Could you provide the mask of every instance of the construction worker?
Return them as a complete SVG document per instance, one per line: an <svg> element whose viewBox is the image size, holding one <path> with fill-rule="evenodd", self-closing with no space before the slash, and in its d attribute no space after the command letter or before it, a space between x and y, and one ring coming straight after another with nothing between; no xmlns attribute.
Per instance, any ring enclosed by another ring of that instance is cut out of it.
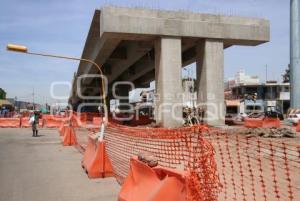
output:
<svg viewBox="0 0 300 201"><path fill-rule="evenodd" d="M33 137L37 137L38 136L38 132L39 118L39 113L38 111L34 111L33 115L31 116L30 121L32 125Z"/></svg>

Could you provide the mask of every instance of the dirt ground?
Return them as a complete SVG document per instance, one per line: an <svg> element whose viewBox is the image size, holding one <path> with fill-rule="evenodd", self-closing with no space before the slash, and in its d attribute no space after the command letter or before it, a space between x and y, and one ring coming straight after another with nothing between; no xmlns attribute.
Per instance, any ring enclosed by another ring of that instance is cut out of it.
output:
<svg viewBox="0 0 300 201"><path fill-rule="evenodd" d="M263 200L298 200L300 196L300 137L299 133L293 138L266 138L253 136L249 137L240 134L242 128L231 128L222 130L223 134L212 134L209 138L215 149L219 176L222 187L219 196L219 200L254 200L258 201Z"/></svg>

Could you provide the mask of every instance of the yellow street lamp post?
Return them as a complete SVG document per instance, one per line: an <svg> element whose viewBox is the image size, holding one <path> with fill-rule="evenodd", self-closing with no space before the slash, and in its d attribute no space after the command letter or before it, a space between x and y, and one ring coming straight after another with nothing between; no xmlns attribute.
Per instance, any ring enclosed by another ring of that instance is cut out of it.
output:
<svg viewBox="0 0 300 201"><path fill-rule="evenodd" d="M98 64L93 61L88 59L72 57L56 55L49 54L37 53L29 52L27 47L22 45L8 44L7 46L7 50L17 52L24 53L32 55L36 55L40 56L58 58L72 60L81 61L85 62L90 63L98 68L99 71L101 76L104 76L103 72L101 68ZM104 79L100 79L102 80L102 85L100 93L101 96L101 90L102 92L103 105L105 108L106 104L106 100L105 95L106 93L105 88L105 84ZM105 110L104 112L104 122L108 121L108 115L107 117ZM103 126L105 125L103 124L102 124ZM103 131L104 133L104 130ZM102 137L103 139L103 136Z"/></svg>

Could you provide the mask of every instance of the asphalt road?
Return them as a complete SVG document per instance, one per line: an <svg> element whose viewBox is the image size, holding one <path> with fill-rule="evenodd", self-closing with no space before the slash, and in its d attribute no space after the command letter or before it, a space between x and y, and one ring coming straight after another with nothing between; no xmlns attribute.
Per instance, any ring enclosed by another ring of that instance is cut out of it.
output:
<svg viewBox="0 0 300 201"><path fill-rule="evenodd" d="M81 167L80 162L83 156L73 147L63 147L60 142L60 139L56 130L52 129L46 129L40 130L39 137L31 137L32 134L30 129L0 128L0 201L95 201L104 201L117 200L117 195L119 191L120 187L117 183L114 178L98 179L89 180Z"/></svg>

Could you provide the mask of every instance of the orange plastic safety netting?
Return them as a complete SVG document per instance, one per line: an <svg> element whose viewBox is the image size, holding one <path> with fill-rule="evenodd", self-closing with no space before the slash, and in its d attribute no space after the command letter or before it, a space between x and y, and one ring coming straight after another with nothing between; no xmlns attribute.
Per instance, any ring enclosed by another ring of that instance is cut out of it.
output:
<svg viewBox="0 0 300 201"><path fill-rule="evenodd" d="M160 165L164 167L175 168L189 171L190 175L187 181L188 188L189 190L187 200L196 200L211 201L217 199L219 183L214 155L214 150L211 144L204 138L204 134L208 132L208 128L203 126L198 126L186 128L174 129L150 128L135 128L123 126L115 124L109 124L105 131L106 149L111 161L116 178L121 183L123 182L129 171L129 162L131 157L137 155L141 152L150 152L156 156Z"/></svg>
<svg viewBox="0 0 300 201"><path fill-rule="evenodd" d="M300 138L264 138L256 136L247 136L239 133L239 130L232 131L226 130L212 129L202 126L174 129L128 127L110 123L105 132L106 148L113 167L114 173L118 181L122 183L128 174L130 162L130 158L137 155L141 152L150 152L156 156L161 166L180 169L189 170L192 176L188 179L189 190L188 200L198 200L241 201L239 200L248 201L252 200L257 201L280 200L297 200L300 196L299 186L300 182ZM76 133L79 144L84 148L87 141L88 128L77 128ZM97 132L99 128L93 130Z"/></svg>
<svg viewBox="0 0 300 201"><path fill-rule="evenodd" d="M300 155L299 138L294 139L284 138L275 139L273 138L264 138L256 136L247 136L234 132L233 131L214 131L207 137L214 147L220 181L222 187L217 200L222 200L247 201L251 200L256 201L283 200L298 200L300 196L299 183L300 185Z"/></svg>

